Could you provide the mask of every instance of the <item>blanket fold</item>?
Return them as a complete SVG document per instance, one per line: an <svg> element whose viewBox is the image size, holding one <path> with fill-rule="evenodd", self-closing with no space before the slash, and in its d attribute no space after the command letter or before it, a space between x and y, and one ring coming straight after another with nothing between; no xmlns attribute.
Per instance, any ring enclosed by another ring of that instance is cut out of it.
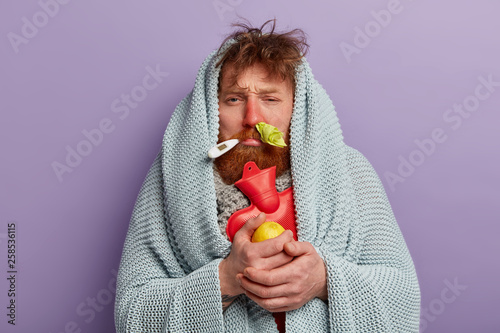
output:
<svg viewBox="0 0 500 333"><path fill-rule="evenodd" d="M277 332L272 315L244 296L240 296L223 313L218 275L218 263L230 253L231 244L220 231L217 219L217 206L212 161L207 158L207 151L218 142L218 100L217 95L219 68L214 67L220 57L215 51L202 63L192 92L177 106L166 129L161 149L144 182L135 205L125 243L118 278L115 312L116 332ZM327 270L329 298L327 303L315 298L301 308L286 314L286 332L418 332L420 292L413 263L379 178L371 165L362 154L345 144L334 107L325 91L314 78L307 61L303 61L297 72L295 98L290 130L291 166L299 241L309 241L324 259Z"/></svg>

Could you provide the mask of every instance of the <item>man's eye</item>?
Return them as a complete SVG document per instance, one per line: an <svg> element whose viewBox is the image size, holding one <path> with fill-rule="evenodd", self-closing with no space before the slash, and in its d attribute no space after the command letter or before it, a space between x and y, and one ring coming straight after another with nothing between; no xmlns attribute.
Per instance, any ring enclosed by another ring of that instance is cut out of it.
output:
<svg viewBox="0 0 500 333"><path fill-rule="evenodd" d="M227 101L233 103L238 102L239 100L238 98L234 97L232 98L228 98Z"/></svg>
<svg viewBox="0 0 500 333"><path fill-rule="evenodd" d="M271 102L278 102L278 99L274 98L267 98L266 101Z"/></svg>

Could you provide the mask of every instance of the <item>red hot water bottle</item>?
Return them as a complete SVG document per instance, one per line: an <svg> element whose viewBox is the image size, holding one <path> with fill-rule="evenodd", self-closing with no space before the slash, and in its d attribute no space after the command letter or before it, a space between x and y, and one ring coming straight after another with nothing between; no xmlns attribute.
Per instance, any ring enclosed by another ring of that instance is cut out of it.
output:
<svg viewBox="0 0 500 333"><path fill-rule="evenodd" d="M286 229L293 231L294 240L298 240L296 230L296 226L292 187L278 193L275 186L276 170L275 166L262 170L259 169L255 163L252 161L245 164L242 178L234 184L250 199L251 205L232 214L228 220L226 231L231 243L235 234L248 220L257 216L262 212L266 213L266 221L273 221L278 223Z"/></svg>

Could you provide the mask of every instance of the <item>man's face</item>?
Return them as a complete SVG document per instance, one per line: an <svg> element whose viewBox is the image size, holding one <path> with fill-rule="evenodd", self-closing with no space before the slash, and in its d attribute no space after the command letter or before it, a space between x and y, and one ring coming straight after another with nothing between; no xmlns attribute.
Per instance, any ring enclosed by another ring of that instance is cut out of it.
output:
<svg viewBox="0 0 500 333"><path fill-rule="evenodd" d="M263 121L276 127L287 136L293 108L293 88L291 83L275 77L268 77L268 71L261 64L256 64L240 74L235 83L231 81L233 67L231 65L227 68L224 67L219 95L219 108L220 136L225 139L229 138L246 129L255 128L256 124ZM263 144L260 140L257 142L251 140L247 142L242 142L243 145L255 146L259 146Z"/></svg>
<svg viewBox="0 0 500 333"><path fill-rule="evenodd" d="M289 144L289 129L293 107L294 91L291 82L275 77L269 77L267 69L259 63L240 73L236 80L232 80L233 74L233 65L227 65L223 69L219 93L219 142L234 138L240 139L240 144L224 155L216 159L215 163L222 177L226 183L232 183L241 178L244 162L253 161L262 169L276 165L278 176L289 167L289 146L280 148L269 145L260 141L260 136L255 127L257 123L264 122L278 128L284 135L285 142Z"/></svg>

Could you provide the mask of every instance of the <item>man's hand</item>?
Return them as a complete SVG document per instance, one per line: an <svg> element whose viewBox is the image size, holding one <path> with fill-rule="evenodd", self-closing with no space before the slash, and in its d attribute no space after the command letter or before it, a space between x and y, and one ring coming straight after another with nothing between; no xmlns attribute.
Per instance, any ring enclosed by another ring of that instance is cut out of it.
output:
<svg viewBox="0 0 500 333"><path fill-rule="evenodd" d="M293 261L283 266L268 270L252 266L244 269L243 273L238 273L237 278L246 295L262 307L272 312L290 311L299 308L312 299L316 297L326 301L328 297L326 282L326 269L323 261L311 244L307 242L301 242L293 241L284 245L285 252L290 256L295 257Z"/></svg>
<svg viewBox="0 0 500 333"><path fill-rule="evenodd" d="M291 262L294 256L287 254L284 250L284 245L293 241L293 233L289 230L285 231L278 237L257 243L252 243L251 238L254 232L265 220L266 215L262 213L256 217L247 221L239 231L235 234L231 251L228 257L222 260L219 266L219 275L224 309L228 306L236 296L245 292L237 280L237 274L242 274L246 267L252 267L263 270L272 270Z"/></svg>

